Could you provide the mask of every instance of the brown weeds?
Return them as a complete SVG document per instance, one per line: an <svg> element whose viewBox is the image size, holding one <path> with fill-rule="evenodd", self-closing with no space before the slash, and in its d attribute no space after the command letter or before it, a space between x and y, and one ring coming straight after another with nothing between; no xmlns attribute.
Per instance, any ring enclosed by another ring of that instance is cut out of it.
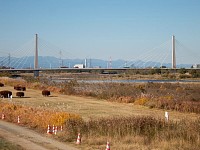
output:
<svg viewBox="0 0 200 150"><path fill-rule="evenodd" d="M5 120L16 123L17 122L17 118L19 115L20 119L20 123L26 125L30 126L28 127L36 128L40 130L46 130L46 129L48 125L63 126L68 119L80 119L81 121L81 117L79 115L75 114L68 113L64 112L56 112L48 110L40 109L18 105L11 103L2 103L1 101L0 106L0 112L5 115Z"/></svg>
<svg viewBox="0 0 200 150"><path fill-rule="evenodd" d="M54 136L58 139L62 141L74 142L77 138L77 134L80 133L83 139L83 147L89 147L98 149L98 148L102 149L105 145L105 141L108 140L112 143L111 145L113 149L127 149L127 150L135 148L141 149L141 147L146 147L154 149L162 149L164 146L158 143L165 143L165 147L177 149L175 148L179 147L183 149L190 147L190 149L194 149L200 146L200 118L195 120L181 120L177 122L173 121L166 122L165 120L142 116L118 117L105 118L101 118L91 119L85 122L78 114L72 114L64 112L59 112L48 110L40 109L24 106L14 104L10 103L0 102L0 112L4 114L7 121L17 123L17 117L20 116L20 125L25 125L31 128L33 128L46 133L47 127L48 124L58 126L62 125L64 130L56 135ZM175 144L169 147L169 141Z"/></svg>

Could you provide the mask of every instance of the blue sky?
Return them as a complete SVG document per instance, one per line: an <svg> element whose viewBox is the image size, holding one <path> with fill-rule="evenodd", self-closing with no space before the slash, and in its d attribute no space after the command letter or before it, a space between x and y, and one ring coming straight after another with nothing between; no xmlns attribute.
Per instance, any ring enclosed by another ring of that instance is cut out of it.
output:
<svg viewBox="0 0 200 150"><path fill-rule="evenodd" d="M19 47L34 37L35 33L38 33L39 37L68 52L77 58L83 58L87 57L92 58L97 58L106 60L110 58L115 59L124 59L130 60L135 56L159 45L166 41L170 40L173 33L176 37L176 39L198 54L200 53L200 0L0 0L0 51L12 51Z"/></svg>

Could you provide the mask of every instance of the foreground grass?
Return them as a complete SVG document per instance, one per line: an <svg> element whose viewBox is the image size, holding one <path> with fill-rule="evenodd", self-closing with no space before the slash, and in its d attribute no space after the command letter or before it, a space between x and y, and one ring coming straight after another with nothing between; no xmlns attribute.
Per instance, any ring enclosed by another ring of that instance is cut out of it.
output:
<svg viewBox="0 0 200 150"><path fill-rule="evenodd" d="M176 122L175 121L167 122L161 119L156 119L152 117L136 116L131 117L122 117L118 118L114 117L110 118L105 118L93 119L86 122L78 122L70 120L66 122L67 132L68 137L70 137L76 133L81 131L83 138L83 144L87 147L89 146L95 149L101 149L105 144L105 140L112 142L112 148L118 150L122 149L126 150L137 149L184 149L197 150L200 146L200 118L194 121L188 120L183 120ZM85 149L91 149L87 148Z"/></svg>
<svg viewBox="0 0 200 150"><path fill-rule="evenodd" d="M5 114L6 120L12 122L16 123L16 119L18 115L22 118L26 118L20 120L20 124L41 132L46 133L47 127L48 124L63 125L63 131L51 136L61 141L75 143L78 133L81 133L82 140L82 144L76 147L87 150L92 149L105 149L106 140L110 142L113 149L119 150L124 149L124 150L139 149L185 149L197 150L200 146L200 117L195 120L187 120L171 121L167 122L162 119L158 119L148 116L139 116L121 117L99 118L92 119L85 121L78 115L74 114L70 114L59 112L52 112L48 110L40 109L33 108L14 104L10 103L0 102L0 112Z"/></svg>
<svg viewBox="0 0 200 150"><path fill-rule="evenodd" d="M14 143L9 142L0 136L0 150L26 150L21 147L21 146L13 144Z"/></svg>

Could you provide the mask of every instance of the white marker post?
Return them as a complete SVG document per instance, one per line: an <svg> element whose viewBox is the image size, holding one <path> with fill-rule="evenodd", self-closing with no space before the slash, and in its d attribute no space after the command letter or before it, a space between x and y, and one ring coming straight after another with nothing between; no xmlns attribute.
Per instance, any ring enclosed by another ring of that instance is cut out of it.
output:
<svg viewBox="0 0 200 150"><path fill-rule="evenodd" d="M167 111L165 111L165 119L168 123L169 117L169 115Z"/></svg>

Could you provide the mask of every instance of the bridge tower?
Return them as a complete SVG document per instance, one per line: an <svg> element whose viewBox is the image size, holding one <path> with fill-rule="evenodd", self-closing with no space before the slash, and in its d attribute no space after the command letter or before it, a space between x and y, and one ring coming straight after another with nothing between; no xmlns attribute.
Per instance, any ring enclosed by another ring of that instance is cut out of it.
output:
<svg viewBox="0 0 200 150"><path fill-rule="evenodd" d="M35 50L34 63L34 69L35 69L34 73L34 77L38 77L39 75L39 70L37 70L38 68L38 36L36 33L35 38Z"/></svg>
<svg viewBox="0 0 200 150"><path fill-rule="evenodd" d="M38 36L36 33L35 38L35 51L34 64L34 69L38 69Z"/></svg>
<svg viewBox="0 0 200 150"><path fill-rule="evenodd" d="M176 62L175 49L175 36L173 34L172 39L172 69L175 69L176 67Z"/></svg>

